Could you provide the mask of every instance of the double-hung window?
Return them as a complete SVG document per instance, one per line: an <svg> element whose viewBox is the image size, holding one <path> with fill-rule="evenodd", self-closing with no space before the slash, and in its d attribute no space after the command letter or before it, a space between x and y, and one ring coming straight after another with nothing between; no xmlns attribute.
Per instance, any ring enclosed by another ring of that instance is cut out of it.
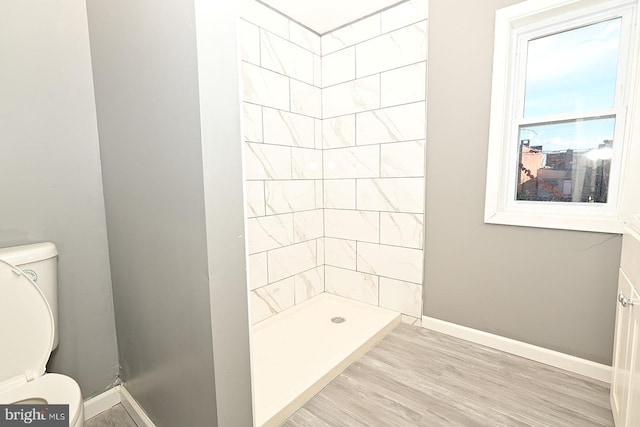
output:
<svg viewBox="0 0 640 427"><path fill-rule="evenodd" d="M631 125L626 120L635 67L636 0L531 0L500 10L496 16L496 32L485 214L485 222L489 223L610 232L621 230L620 209L625 181L624 171L628 168Z"/></svg>

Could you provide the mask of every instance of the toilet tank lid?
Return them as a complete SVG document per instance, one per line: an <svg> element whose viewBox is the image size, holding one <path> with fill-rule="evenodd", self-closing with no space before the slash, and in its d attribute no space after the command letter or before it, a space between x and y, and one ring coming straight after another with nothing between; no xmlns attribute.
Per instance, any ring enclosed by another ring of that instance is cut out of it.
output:
<svg viewBox="0 0 640 427"><path fill-rule="evenodd" d="M10 264L17 265L25 264L33 262L40 261L54 257L58 255L56 246L50 242L43 242L45 243L40 243L17 246L12 247L0 248L0 259L9 262Z"/></svg>

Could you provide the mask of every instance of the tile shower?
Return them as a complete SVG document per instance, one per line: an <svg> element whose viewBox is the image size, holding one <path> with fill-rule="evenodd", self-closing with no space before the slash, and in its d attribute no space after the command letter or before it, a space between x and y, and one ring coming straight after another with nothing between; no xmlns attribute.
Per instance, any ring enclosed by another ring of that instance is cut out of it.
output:
<svg viewBox="0 0 640 427"><path fill-rule="evenodd" d="M244 136L251 323L256 323L323 292L327 292L401 312L405 322L420 324L422 305L426 79L427 65L427 0L410 0L320 37L255 0L243 0L240 25L241 53L244 90Z"/></svg>

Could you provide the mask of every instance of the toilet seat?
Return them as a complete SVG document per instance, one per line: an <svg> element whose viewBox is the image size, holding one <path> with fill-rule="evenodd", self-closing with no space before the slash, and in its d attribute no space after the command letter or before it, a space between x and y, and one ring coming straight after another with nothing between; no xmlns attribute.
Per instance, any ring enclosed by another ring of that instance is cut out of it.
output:
<svg viewBox="0 0 640 427"><path fill-rule="evenodd" d="M79 419L84 419L84 407L81 392L79 386L72 378L58 374L50 373L42 376L0 393L0 403L5 404L9 404L29 400L43 400L46 402L33 402L36 403L63 404L69 404L69 425L74 427Z"/></svg>
<svg viewBox="0 0 640 427"><path fill-rule="evenodd" d="M50 307L40 288L18 268L0 259L0 340L4 349L10 350L0 352L0 404L8 404L28 400L40 400L50 404L69 404L70 426L82 425L84 413L81 391L77 383L71 378L58 374L45 374L45 369L52 350L54 335L54 323Z"/></svg>

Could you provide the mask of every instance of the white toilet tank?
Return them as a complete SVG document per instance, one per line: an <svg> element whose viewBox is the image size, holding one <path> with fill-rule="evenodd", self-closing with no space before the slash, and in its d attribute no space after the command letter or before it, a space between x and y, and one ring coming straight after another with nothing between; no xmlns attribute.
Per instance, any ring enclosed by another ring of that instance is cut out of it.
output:
<svg viewBox="0 0 640 427"><path fill-rule="evenodd" d="M32 280L37 284L43 293L47 300L51 309L54 322L54 337L53 350L57 347L59 339L58 334L58 309L57 286L57 249L53 243L48 242L3 248L0 248L0 259L5 261L19 268Z"/></svg>

